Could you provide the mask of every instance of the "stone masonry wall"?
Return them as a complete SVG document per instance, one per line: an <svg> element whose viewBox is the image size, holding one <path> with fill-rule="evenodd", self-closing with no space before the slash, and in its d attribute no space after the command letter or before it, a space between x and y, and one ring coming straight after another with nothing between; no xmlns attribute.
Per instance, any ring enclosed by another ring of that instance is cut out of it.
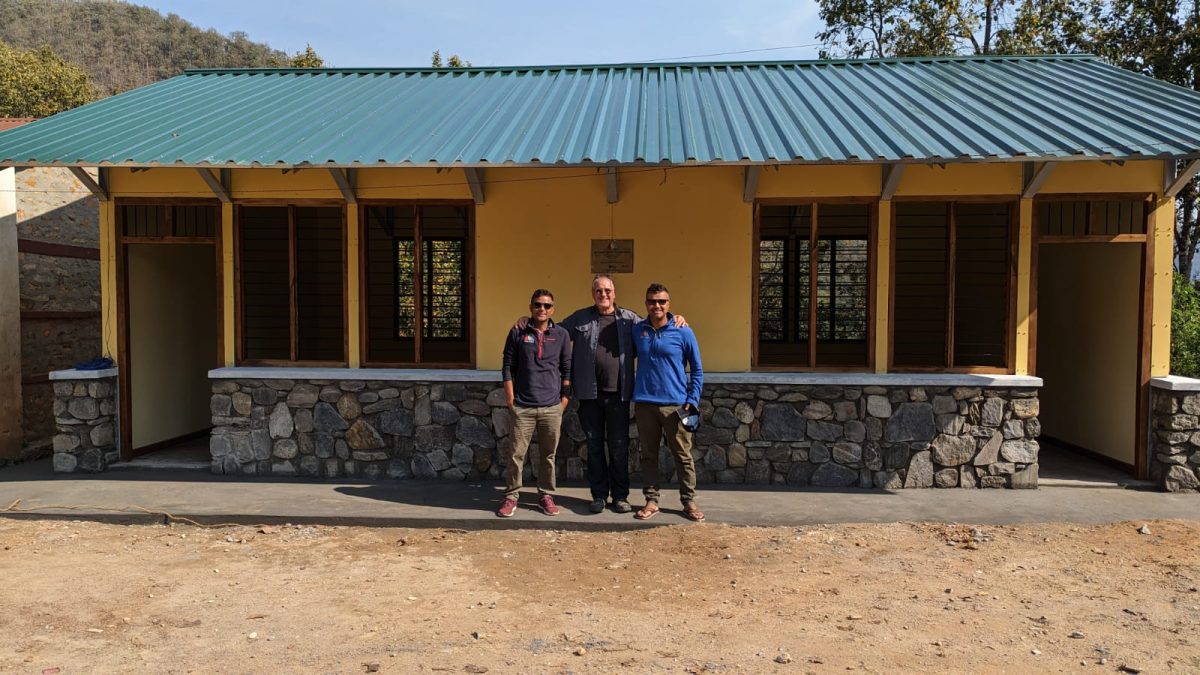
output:
<svg viewBox="0 0 1200 675"><path fill-rule="evenodd" d="M54 381L53 388L55 396L53 407L57 431L53 441L53 467L56 472L71 472L76 471L101 472L119 458L116 446L116 377L99 379L63 381Z"/></svg>
<svg viewBox="0 0 1200 675"><path fill-rule="evenodd" d="M701 405L704 420L693 447L700 482L878 488L927 487L1036 487L1039 425L1036 389L750 385L710 385L705 388ZM509 441L511 421L499 383L457 383L241 379L213 381L212 469L218 473L383 478L496 479L501 473L500 451ZM576 481L585 478L586 444L573 401L566 414L556 461L561 480ZM637 483L640 448L631 422L630 465ZM672 462L666 447L659 449L660 462L669 472Z"/></svg>
<svg viewBox="0 0 1200 675"><path fill-rule="evenodd" d="M1152 430L1150 445L1150 477L1164 490L1174 492L1200 492L1200 391L1172 391L1152 386L1151 390Z"/></svg>
<svg viewBox="0 0 1200 675"><path fill-rule="evenodd" d="M96 316L41 318L23 317L21 321L23 436L26 446L25 459L47 453L56 429L51 400L54 396L52 385L43 378L50 371L66 368L101 355L100 288L99 261L22 252L18 254L20 307L23 312L96 312ZM96 249L99 239L99 211L97 199L65 168L26 168L15 171L17 234L22 239Z"/></svg>

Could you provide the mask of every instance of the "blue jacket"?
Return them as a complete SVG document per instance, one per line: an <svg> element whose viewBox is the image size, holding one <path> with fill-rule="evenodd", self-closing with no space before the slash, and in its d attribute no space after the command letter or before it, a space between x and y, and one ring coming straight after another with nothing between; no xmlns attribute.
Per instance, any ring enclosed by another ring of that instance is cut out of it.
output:
<svg viewBox="0 0 1200 675"><path fill-rule="evenodd" d="M668 320L665 327L655 330L646 319L633 326L632 336L637 355L636 380L633 397L633 401L661 405L681 405L688 403L698 407L703 383L703 373L698 343L691 327L675 328L672 315L668 313Z"/></svg>

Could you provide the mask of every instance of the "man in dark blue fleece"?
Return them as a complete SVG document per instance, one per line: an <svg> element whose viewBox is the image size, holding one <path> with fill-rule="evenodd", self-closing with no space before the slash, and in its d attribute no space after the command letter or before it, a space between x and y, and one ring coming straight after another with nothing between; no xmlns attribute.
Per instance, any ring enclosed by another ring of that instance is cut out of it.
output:
<svg viewBox="0 0 1200 675"><path fill-rule="evenodd" d="M691 452L692 432L683 425L683 417L697 411L703 384L703 372L698 344L692 329L676 327L670 309L670 294L665 286L655 283L648 287L646 293L647 319L634 326L632 335L637 355L637 366L633 398L635 402L635 417L641 445L641 463L645 506L634 515L639 519L648 519L658 513L660 476L658 452L664 436L675 460L680 481L680 494L685 516L694 521L704 520L704 515L695 503L696 472Z"/></svg>
<svg viewBox="0 0 1200 675"><path fill-rule="evenodd" d="M507 404L515 417L505 472L506 489L505 497L497 512L497 516L508 517L514 515L521 485L524 462L533 434L537 434L541 458L537 478L540 509L547 515L558 515L559 511L551 494L556 490L555 455L560 436L563 410L568 403L567 390L570 384L571 350L568 332L551 321L554 304L553 293L544 289L537 289L531 297L529 322L522 328L513 327L504 346L502 375Z"/></svg>

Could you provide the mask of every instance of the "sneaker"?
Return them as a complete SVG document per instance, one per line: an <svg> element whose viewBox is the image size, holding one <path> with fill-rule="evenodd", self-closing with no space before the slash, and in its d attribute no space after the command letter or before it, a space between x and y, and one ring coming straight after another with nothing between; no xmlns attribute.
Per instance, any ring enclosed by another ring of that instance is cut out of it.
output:
<svg viewBox="0 0 1200 675"><path fill-rule="evenodd" d="M555 503L552 496L548 494L544 494L539 500L539 507L543 513L550 516L554 516L558 515L560 510Z"/></svg>
<svg viewBox="0 0 1200 675"><path fill-rule="evenodd" d="M615 512L623 514L632 512L632 505L626 500L617 500L613 502L612 508Z"/></svg>
<svg viewBox="0 0 1200 675"><path fill-rule="evenodd" d="M603 512L605 507L605 499L595 499L590 502L589 508L590 512L594 514L598 514Z"/></svg>
<svg viewBox="0 0 1200 675"><path fill-rule="evenodd" d="M514 514L517 507L517 500L512 498L505 498L496 513L497 516L502 517L512 517Z"/></svg>

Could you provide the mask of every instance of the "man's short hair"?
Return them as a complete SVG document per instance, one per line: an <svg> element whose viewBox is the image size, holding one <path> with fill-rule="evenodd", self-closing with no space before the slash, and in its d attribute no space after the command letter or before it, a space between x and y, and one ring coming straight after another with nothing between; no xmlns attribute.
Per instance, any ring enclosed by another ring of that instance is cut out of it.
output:
<svg viewBox="0 0 1200 675"><path fill-rule="evenodd" d="M667 287L660 283L651 283L646 290L646 298L654 294L663 293L670 293Z"/></svg>
<svg viewBox="0 0 1200 675"><path fill-rule="evenodd" d="M553 300L554 296L552 292L546 289L539 288L533 292L530 300L530 304L534 303L538 297L546 296Z"/></svg>
<svg viewBox="0 0 1200 675"><path fill-rule="evenodd" d="M599 273L594 275L591 284L594 289L596 282L602 279L607 279L615 290L615 282L612 277L608 274L604 273Z"/></svg>

